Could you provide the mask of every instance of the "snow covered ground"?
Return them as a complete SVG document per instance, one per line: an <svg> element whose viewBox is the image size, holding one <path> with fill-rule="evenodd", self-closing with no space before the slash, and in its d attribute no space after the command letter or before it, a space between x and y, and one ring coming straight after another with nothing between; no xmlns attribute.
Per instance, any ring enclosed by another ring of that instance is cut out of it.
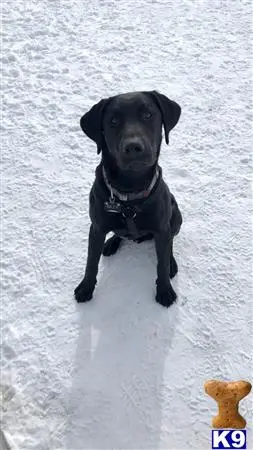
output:
<svg viewBox="0 0 253 450"><path fill-rule="evenodd" d="M142 449L211 449L210 423L217 404L203 392L203 383L210 378L233 380L252 379L252 299L251 186L251 96L250 35L251 1L207 0L99 0L25 1L17 0L12 3L3 1L3 20L2 88L3 92L2 153L3 234L2 263L2 430L11 450ZM157 89L182 105L182 118L171 134L170 147L163 145L161 159L164 175L183 212L184 226L174 245L180 271L173 284L178 294L178 302L167 310L155 303L155 253L152 241L141 244L127 243L113 258L101 260L99 282L93 301L88 304L76 305L72 293L83 274L87 250L88 226L88 196L98 161L95 145L84 136L79 127L79 117L94 103L103 97L123 91ZM242 402L241 409L252 428L252 394Z"/></svg>

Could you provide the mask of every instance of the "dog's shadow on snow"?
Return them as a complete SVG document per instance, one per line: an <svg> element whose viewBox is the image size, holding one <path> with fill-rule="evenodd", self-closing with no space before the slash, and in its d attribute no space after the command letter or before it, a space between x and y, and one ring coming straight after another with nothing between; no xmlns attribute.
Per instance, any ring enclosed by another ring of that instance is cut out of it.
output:
<svg viewBox="0 0 253 450"><path fill-rule="evenodd" d="M75 364L69 400L69 413L66 448L71 449L156 449L159 445L162 423L163 393L166 388L164 381L164 366L172 345L178 309L177 304L172 305L168 310L155 302L156 260L152 241L141 244L126 243L114 257L103 258L101 274L92 302L76 306L80 320L80 330L77 344Z"/></svg>

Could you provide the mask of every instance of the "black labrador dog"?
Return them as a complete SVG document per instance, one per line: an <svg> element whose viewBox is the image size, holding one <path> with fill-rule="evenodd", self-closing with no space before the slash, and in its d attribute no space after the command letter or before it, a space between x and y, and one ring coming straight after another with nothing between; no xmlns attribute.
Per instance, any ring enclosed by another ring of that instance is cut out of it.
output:
<svg viewBox="0 0 253 450"><path fill-rule="evenodd" d="M162 126L164 127L165 141L169 144L169 132L178 122L181 112L180 106L175 102L155 91L129 93L118 95L102 100L91 108L81 119L80 124L84 133L97 144L97 153L102 152L101 162L96 170L96 177L90 193L90 211L91 225L89 234L88 257L84 278L74 291L77 302L86 302L92 298L96 282L99 261L102 254L106 256L115 254L125 237L139 243L145 240L154 238L157 256L156 301L167 308L176 300L176 295L169 280L176 275L178 268L173 253L173 237L178 234L182 223L182 217L176 201L162 177L162 171L158 163L162 137ZM111 231L115 233L105 244L106 235Z"/></svg>

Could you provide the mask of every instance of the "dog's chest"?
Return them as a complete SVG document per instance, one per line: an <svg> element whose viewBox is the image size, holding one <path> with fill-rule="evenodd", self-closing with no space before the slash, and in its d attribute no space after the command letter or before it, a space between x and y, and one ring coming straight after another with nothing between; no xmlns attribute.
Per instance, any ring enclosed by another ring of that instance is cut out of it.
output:
<svg viewBox="0 0 253 450"><path fill-rule="evenodd" d="M140 213L136 213L129 217L124 216L122 213L112 213L108 215L108 223L110 230L114 232L118 236L132 240L138 239L143 236L152 231L151 228L152 228L149 220L144 218L144 214Z"/></svg>

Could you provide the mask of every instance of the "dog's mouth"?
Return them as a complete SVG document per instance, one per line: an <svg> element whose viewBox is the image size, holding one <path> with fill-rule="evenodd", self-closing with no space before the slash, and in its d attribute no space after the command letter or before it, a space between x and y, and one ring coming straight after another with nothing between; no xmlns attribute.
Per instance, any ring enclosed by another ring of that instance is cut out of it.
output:
<svg viewBox="0 0 253 450"><path fill-rule="evenodd" d="M149 167L151 165L151 161L149 164L148 161L144 159L139 159L141 160L135 160L124 162L121 166L122 169L134 171L140 171L144 169Z"/></svg>

